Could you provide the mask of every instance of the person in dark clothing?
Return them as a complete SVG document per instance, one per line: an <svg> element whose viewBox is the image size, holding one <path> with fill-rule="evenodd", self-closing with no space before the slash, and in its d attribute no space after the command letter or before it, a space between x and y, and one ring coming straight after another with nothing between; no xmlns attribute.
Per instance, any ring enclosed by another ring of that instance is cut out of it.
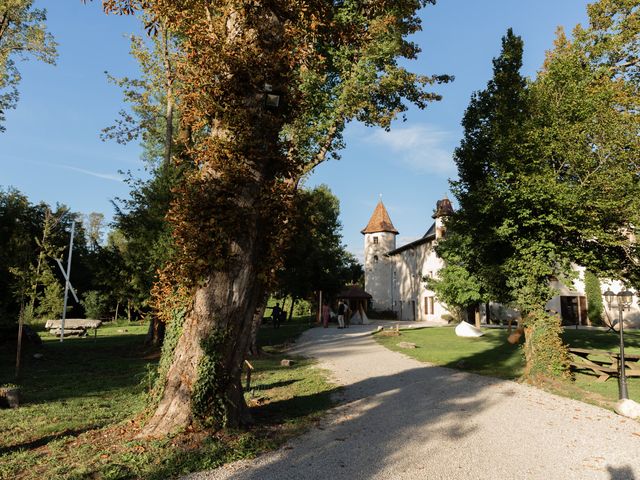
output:
<svg viewBox="0 0 640 480"><path fill-rule="evenodd" d="M287 313L282 308L279 315L279 324L282 322L286 322L287 318Z"/></svg>
<svg viewBox="0 0 640 480"><path fill-rule="evenodd" d="M275 303L277 304L273 307L269 307L272 311L272 317L273 327L275 328L280 328L281 314L285 312L280 308L279 303Z"/></svg>

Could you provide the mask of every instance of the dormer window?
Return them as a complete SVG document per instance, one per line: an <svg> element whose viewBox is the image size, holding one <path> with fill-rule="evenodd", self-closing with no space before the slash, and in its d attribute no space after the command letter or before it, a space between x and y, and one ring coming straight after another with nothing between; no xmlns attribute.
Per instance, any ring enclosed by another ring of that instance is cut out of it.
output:
<svg viewBox="0 0 640 480"><path fill-rule="evenodd" d="M373 242L374 244L378 244L379 242L379 240L377 236L375 237L373 237Z"/></svg>

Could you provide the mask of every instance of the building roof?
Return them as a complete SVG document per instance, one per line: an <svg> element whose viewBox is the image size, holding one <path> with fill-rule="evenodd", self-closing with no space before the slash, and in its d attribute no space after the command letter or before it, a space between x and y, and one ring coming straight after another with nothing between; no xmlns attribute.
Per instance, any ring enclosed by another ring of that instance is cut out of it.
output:
<svg viewBox="0 0 640 480"><path fill-rule="evenodd" d="M400 233L395 228L392 223L388 213L381 200L380 200L375 209L366 227L360 232L363 234L383 232L388 232L396 234Z"/></svg>
<svg viewBox="0 0 640 480"><path fill-rule="evenodd" d="M356 285L347 285L340 293L338 296L339 299L371 299L372 297L371 295Z"/></svg>
<svg viewBox="0 0 640 480"><path fill-rule="evenodd" d="M446 197L437 201L436 208L432 218L446 217L452 215L454 211L453 207L449 199Z"/></svg>
<svg viewBox="0 0 640 480"><path fill-rule="evenodd" d="M424 235L419 239L404 245L393 250L388 252L386 256L394 255L428 242L436 239L436 230L434 222Z"/></svg>

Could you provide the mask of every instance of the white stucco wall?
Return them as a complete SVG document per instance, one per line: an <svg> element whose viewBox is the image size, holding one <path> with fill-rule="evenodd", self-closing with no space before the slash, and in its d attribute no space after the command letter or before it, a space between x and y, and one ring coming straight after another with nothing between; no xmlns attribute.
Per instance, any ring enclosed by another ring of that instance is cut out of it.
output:
<svg viewBox="0 0 640 480"><path fill-rule="evenodd" d="M433 314L426 314L425 309L425 298L435 296L433 292L427 289L424 279L427 276L436 276L443 264L442 260L437 256L433 247L433 242L427 242L390 256L395 274L393 297L393 309L397 314L399 319L412 321L440 320L442 316L450 312L434 298Z"/></svg>
<svg viewBox="0 0 640 480"><path fill-rule="evenodd" d="M396 235L389 232L379 232L364 235L364 248L365 256L364 260L365 278L365 291L372 295L372 307L376 310L391 310L392 306L391 290L392 288L392 261L384 254L396 248ZM374 241L377 237L377 243Z"/></svg>

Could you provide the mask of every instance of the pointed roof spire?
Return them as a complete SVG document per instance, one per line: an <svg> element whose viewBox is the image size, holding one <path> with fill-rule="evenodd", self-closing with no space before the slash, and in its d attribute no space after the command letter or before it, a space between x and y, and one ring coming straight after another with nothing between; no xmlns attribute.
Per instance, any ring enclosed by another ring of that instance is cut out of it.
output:
<svg viewBox="0 0 640 480"><path fill-rule="evenodd" d="M453 214L454 210L450 200L448 199L447 195L442 199L437 201L436 205L436 209L432 217L433 218L447 217Z"/></svg>
<svg viewBox="0 0 640 480"><path fill-rule="evenodd" d="M395 228L392 223L388 213L381 199L380 199L366 227L361 232L362 234L384 232L388 232L398 234L399 232Z"/></svg>

